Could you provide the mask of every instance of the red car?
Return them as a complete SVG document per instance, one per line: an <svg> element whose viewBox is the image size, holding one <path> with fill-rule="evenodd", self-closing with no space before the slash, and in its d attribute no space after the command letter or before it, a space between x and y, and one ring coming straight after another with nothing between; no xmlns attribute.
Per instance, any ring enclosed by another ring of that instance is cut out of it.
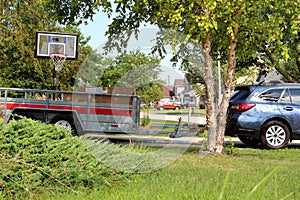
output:
<svg viewBox="0 0 300 200"><path fill-rule="evenodd" d="M156 109L158 110L171 109L178 110L182 108L182 104L180 102L172 101L158 101L156 104Z"/></svg>

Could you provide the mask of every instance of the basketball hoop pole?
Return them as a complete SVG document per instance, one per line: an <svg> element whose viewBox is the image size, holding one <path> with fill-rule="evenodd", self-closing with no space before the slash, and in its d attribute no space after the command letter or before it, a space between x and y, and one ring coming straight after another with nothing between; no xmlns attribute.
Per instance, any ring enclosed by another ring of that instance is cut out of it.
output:
<svg viewBox="0 0 300 200"><path fill-rule="evenodd" d="M56 78L57 71L61 71L64 63L67 57L67 54L61 53L52 53L51 52L50 57L52 60L54 65L53 74L53 90L57 90L57 76ZM53 100L57 99L56 98L56 94L54 91L53 96Z"/></svg>
<svg viewBox="0 0 300 200"><path fill-rule="evenodd" d="M57 90L57 85L56 80L57 82L56 75L56 70L54 66L53 73L53 90ZM54 101L56 97L56 93L54 93L53 95L53 99Z"/></svg>

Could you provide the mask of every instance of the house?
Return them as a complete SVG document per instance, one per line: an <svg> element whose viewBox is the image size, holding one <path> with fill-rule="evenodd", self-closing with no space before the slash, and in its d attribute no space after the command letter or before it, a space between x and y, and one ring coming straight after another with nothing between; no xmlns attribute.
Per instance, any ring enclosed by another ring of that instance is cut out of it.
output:
<svg viewBox="0 0 300 200"><path fill-rule="evenodd" d="M184 93L185 87L185 79L175 79L174 82L174 92L176 96L180 96Z"/></svg>
<svg viewBox="0 0 300 200"><path fill-rule="evenodd" d="M187 79L175 79L174 81L174 85L163 86L163 97L162 101L165 101L172 100L181 102L184 106L192 106L198 108L204 108L205 106L205 88L203 85L199 85L198 90L200 90L204 92L200 95L195 89L192 84L187 81Z"/></svg>
<svg viewBox="0 0 300 200"><path fill-rule="evenodd" d="M174 82L174 86L163 86L163 90L164 96L162 100L161 98L162 101L167 100L173 100L181 102L184 106L188 106L203 107L205 103L205 95L199 95L195 90L191 84L185 79L175 79Z"/></svg>
<svg viewBox="0 0 300 200"><path fill-rule="evenodd" d="M174 86L163 86L163 99L161 100L175 100L176 94L175 96L174 90Z"/></svg>

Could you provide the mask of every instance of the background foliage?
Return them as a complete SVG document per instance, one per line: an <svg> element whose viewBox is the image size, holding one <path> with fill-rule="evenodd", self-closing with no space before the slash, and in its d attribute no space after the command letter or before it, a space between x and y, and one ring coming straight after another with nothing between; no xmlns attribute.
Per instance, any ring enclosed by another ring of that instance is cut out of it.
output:
<svg viewBox="0 0 300 200"><path fill-rule="evenodd" d="M0 71L1 75L0 80L0 85L3 87L17 87L24 88L47 89L52 89L53 82L52 77L54 65L51 60L41 59L34 58L36 31L70 32L71 33L79 33L79 59L75 61L66 62L63 69L63 73L58 73L58 86L62 89L69 90L73 86L76 74L81 64L92 50L92 49L86 45L89 38L84 38L77 28L78 27L69 25L67 26L59 25L56 20L51 14L49 9L40 5L38 0L24 1L9 1L3 0L0 5Z"/></svg>
<svg viewBox="0 0 300 200"><path fill-rule="evenodd" d="M150 102L155 102L163 98L163 92L162 88L163 82L160 80L158 80L158 76L161 71L161 67L159 59L153 56L149 56L142 52L138 50L119 55L112 59L108 66L104 70L103 74L99 79L98 86L105 87L118 87L133 88L136 94L141 96L141 101L142 101L148 104Z"/></svg>

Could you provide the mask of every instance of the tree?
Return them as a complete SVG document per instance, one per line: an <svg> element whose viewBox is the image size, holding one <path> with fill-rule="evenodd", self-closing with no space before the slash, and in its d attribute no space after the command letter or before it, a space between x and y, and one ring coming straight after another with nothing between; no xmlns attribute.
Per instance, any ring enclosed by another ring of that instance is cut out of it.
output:
<svg viewBox="0 0 300 200"><path fill-rule="evenodd" d="M142 101L145 102L148 107L151 106L151 102L153 103L158 101L163 98L163 91L162 84L159 82L155 82L144 85L144 86L137 89L137 93L141 98Z"/></svg>
<svg viewBox="0 0 300 200"><path fill-rule="evenodd" d="M186 41L191 40L202 47L201 55L204 61L204 80L206 84L207 92L207 107L209 119L209 134L208 138L210 151L214 151L221 152L223 147L223 140L226 123L226 113L233 84L234 74L237 62L237 57L243 59L244 56L248 60L255 59L260 52L258 51L263 49L269 58L268 51L273 48L287 59L289 54L287 46L289 38L284 38L284 32L287 31L291 35L296 36L299 31L299 3L291 0L283 1L241 0L225 1L219 0L193 1L173 1L159 0L153 1L141 0L117 1L115 8L104 0L99 3L110 16L114 8L115 16L108 30L112 44L114 40L113 34L119 34L127 30L139 28L142 23L149 23L155 25L163 30L175 31L184 35L186 39L170 38L168 34L165 41L158 40L158 44L154 49L163 54L166 41L174 47L174 61L181 61L185 67L189 67L188 56ZM215 74L214 61L219 50L226 63L227 67L223 82L223 96L221 105L218 105L215 93ZM127 39L121 37L121 44L125 44Z"/></svg>
<svg viewBox="0 0 300 200"><path fill-rule="evenodd" d="M104 72L105 69L109 67L109 66L112 62L112 58L107 58L99 54L95 51L92 51L87 57L85 61L83 63L80 69L76 78L77 78L76 86L90 86L97 87L98 85L99 80L102 76Z"/></svg>
<svg viewBox="0 0 300 200"><path fill-rule="evenodd" d="M163 97L162 81L158 80L158 75L161 70L160 67L160 61L152 56L148 56L144 53L137 51L127 53L125 52L120 55L116 56L104 71L102 75L99 79L99 86L106 87L120 87L133 88L136 94L141 97L141 101L147 104L144 111L144 116L142 122L143 125L148 125L149 121L149 108L150 102L155 102L159 100Z"/></svg>
<svg viewBox="0 0 300 200"><path fill-rule="evenodd" d="M99 86L106 87L125 87L134 89L138 95L141 95L141 100L145 102L156 101L162 98L162 94L161 81L157 79L160 71L160 61L154 57L150 57L140 51L133 52L125 53L115 57L112 62L104 71L102 75L99 79ZM151 90L149 89L151 86Z"/></svg>
<svg viewBox="0 0 300 200"><path fill-rule="evenodd" d="M36 76L34 72L36 67L38 69L37 62L33 61L34 44L35 36L33 33L35 28L34 25L39 23L37 22L42 19L41 16L42 10L30 5L26 3L22 3L18 1L5 1L0 5L1 17L0 49L1 65L1 85L9 87L23 87L27 85L35 85L34 80L38 80L39 83L43 83L40 78ZM48 84L44 82L45 86ZM50 25L52 23L49 21Z"/></svg>
<svg viewBox="0 0 300 200"><path fill-rule="evenodd" d="M101 7L107 9L111 11L110 4L108 0L97 0L93 1L87 0L38 0L39 4L46 8L48 12L45 13L46 17L50 17L56 20L59 24L78 25L82 23L87 23L88 20L92 20L94 14L98 11L100 6Z"/></svg>
<svg viewBox="0 0 300 200"><path fill-rule="evenodd" d="M204 79L206 83L208 104L207 108L210 116L209 125L208 147L210 151L214 151L221 152L223 147L223 141L226 124L226 115L230 97L236 64L236 54L239 53L239 57L245 56L248 50L256 56L257 47L261 47L261 43L254 42L259 36L259 42L267 40L267 44L271 44L282 39L281 29L288 24L283 19L287 11L290 16L297 16L297 11L300 6L293 1L287 1L279 3L272 1L213 1L208 0L200 2L188 1L181 1L177 2L167 1L132 1L122 2L118 3L115 11L118 15L110 26L109 33L111 34L122 31L126 29L138 28L141 22L153 23L161 28L175 30L186 35L186 40L191 38L196 42L202 43L202 52L204 59ZM227 49L227 69L223 84L223 96L221 105L217 104L215 89L214 63L213 60L217 51L223 49ZM298 21L294 19L287 22L296 30ZM185 59L185 54L181 54L177 50L177 56ZM183 41L173 40L173 47ZM274 15L263 14L266 9ZM288 9L295 6L299 7L294 10ZM256 46L248 43L253 41ZM284 46L277 47L284 50Z"/></svg>
<svg viewBox="0 0 300 200"><path fill-rule="evenodd" d="M260 45L259 51L263 53L262 59L266 65L270 68L274 68L283 76L286 81L291 82L299 82L300 78L300 49L299 47L300 43L299 20L299 15L296 14L300 12L299 2L286 1L288 2L277 2L277 9L266 9L263 15L269 19L271 23L277 24L277 27L271 31L277 32L278 38L271 38L266 35L258 36L256 38Z"/></svg>

